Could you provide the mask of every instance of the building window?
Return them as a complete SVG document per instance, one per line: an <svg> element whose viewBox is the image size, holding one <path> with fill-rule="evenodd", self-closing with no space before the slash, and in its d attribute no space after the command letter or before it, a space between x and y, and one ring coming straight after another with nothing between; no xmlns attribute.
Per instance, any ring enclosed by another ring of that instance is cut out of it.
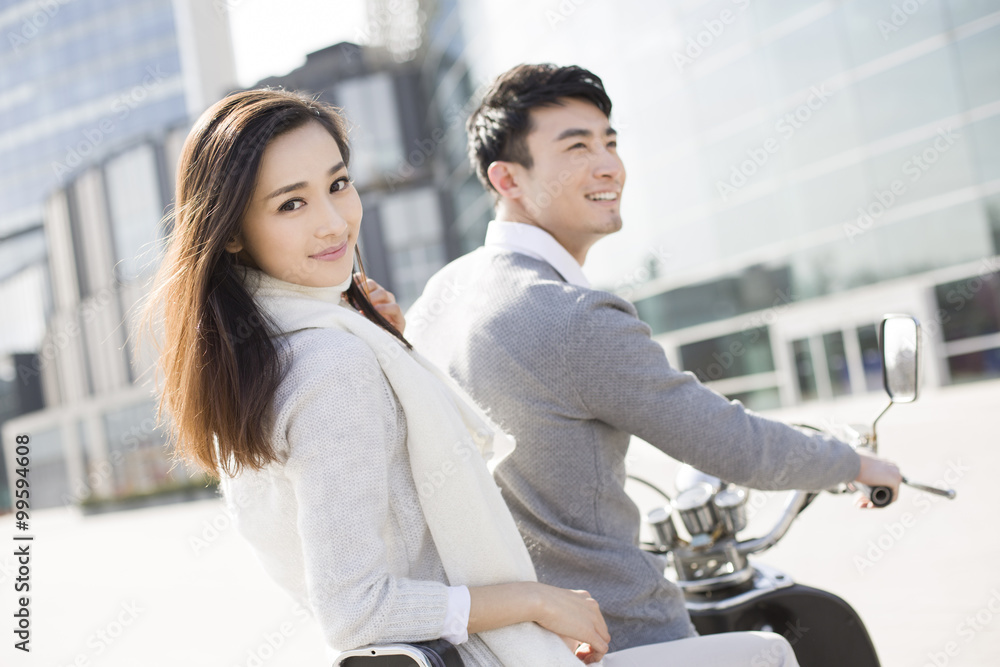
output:
<svg viewBox="0 0 1000 667"><path fill-rule="evenodd" d="M948 358L948 365L952 383L959 383L996 378L1000 378L1000 347L970 353L956 355Z"/></svg>
<svg viewBox="0 0 1000 667"><path fill-rule="evenodd" d="M834 331L792 341L791 349L799 395L802 401L817 399L825 400L850 394L862 386L861 377L865 391L879 391L882 386L882 364L876 325L868 324L839 331ZM849 337L856 337L857 349Z"/></svg>
<svg viewBox="0 0 1000 667"><path fill-rule="evenodd" d="M829 374L832 392L834 396L846 395L851 393L850 374L844 343L843 333L838 331L829 333L823 335L823 345L826 356L826 363Z"/></svg>
<svg viewBox="0 0 1000 667"><path fill-rule="evenodd" d="M812 400L818 397L815 369L808 339L800 339L792 342L792 350L796 373L799 395L801 400Z"/></svg>
<svg viewBox="0 0 1000 667"><path fill-rule="evenodd" d="M428 187L394 194L383 199L379 206L383 240L392 270L394 291L398 302L405 308L418 298L427 280L444 265L446 256L444 247L443 226L436 190Z"/></svg>
<svg viewBox="0 0 1000 667"><path fill-rule="evenodd" d="M876 325L866 325L857 328L857 333L862 359L866 390L871 391L878 391L882 389L882 362Z"/></svg>
<svg viewBox="0 0 1000 667"><path fill-rule="evenodd" d="M758 373L774 371L775 367L770 342L769 332L766 326L684 345L680 347L681 364L684 370L691 371L703 382L727 379Z"/></svg>
<svg viewBox="0 0 1000 667"><path fill-rule="evenodd" d="M151 145L145 144L122 154L109 161L105 168L106 180L116 263L115 270L118 279L123 282L131 281L154 269L157 263L156 246L160 220L163 215L159 179L154 150Z"/></svg>
<svg viewBox="0 0 1000 667"><path fill-rule="evenodd" d="M975 275L965 279L935 286L935 295L938 308L935 324L939 324L945 341L944 351L952 383L961 383L1000 377L1000 271Z"/></svg>
<svg viewBox="0 0 1000 667"><path fill-rule="evenodd" d="M385 175L395 175L398 181L403 177L400 169L405 168L402 135L398 115L398 106L391 76L386 73L378 73L373 75L348 79L337 86L335 94L351 124L351 159L350 174L359 188L363 188L375 182Z"/></svg>
<svg viewBox="0 0 1000 667"><path fill-rule="evenodd" d="M974 276L961 280L935 286L935 293L945 340L951 341L1000 332L1000 271L990 274Z"/></svg>

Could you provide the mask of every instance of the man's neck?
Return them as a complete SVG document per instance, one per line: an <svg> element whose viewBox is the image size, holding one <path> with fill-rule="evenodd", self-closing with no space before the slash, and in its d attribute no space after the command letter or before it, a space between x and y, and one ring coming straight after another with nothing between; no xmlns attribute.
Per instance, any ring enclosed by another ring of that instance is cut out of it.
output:
<svg viewBox="0 0 1000 667"><path fill-rule="evenodd" d="M557 234L546 228L540 224L525 212L521 211L515 211L508 207L504 206L502 200L497 206L495 210L495 219L510 222L514 222L529 225L543 230L555 239L577 262L582 267L585 262L588 251L592 244L588 244L578 248L569 244Z"/></svg>

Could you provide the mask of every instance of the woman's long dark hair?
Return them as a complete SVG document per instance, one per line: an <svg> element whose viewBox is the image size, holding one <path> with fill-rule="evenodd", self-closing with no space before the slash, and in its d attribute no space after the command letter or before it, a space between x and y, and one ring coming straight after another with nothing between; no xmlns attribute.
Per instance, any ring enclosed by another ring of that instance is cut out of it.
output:
<svg viewBox="0 0 1000 667"><path fill-rule="evenodd" d="M258 469L277 459L270 442L274 394L284 374L280 354L271 338L276 331L250 295L237 272L236 256L224 248L239 232L257 180L264 150L274 138L311 122L319 122L335 139L346 165L350 156L345 122L336 108L296 92L276 90L251 90L230 95L209 108L195 124L185 142L179 162L173 227L154 289L145 306L144 321L151 334L162 318L162 342L155 340L164 381L157 414L162 423L164 409L171 416L177 454L213 475L235 475L245 468ZM353 306L411 348L402 335L372 306L365 289L353 281L345 294ZM364 285L363 269L357 249L356 254Z"/></svg>

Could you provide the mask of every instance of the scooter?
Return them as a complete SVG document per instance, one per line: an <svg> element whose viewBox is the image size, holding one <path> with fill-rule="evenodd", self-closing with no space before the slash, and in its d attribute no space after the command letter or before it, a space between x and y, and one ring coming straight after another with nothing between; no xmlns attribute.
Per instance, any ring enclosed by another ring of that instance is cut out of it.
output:
<svg viewBox="0 0 1000 667"><path fill-rule="evenodd" d="M837 666L876 667L881 663L860 615L845 601L832 593L795 583L789 575L762 564L750 562L749 557L771 548L786 534L794 519L819 496L818 492L792 492L777 523L765 536L741 541L736 535L746 527L749 491L683 465L676 478L677 495L669 505L652 510L647 517L656 538L646 549L667 556L666 576L675 581L685 595L687 609L700 635L736 631L771 631L786 635L800 664L815 667ZM916 401L920 328L916 319L905 315L887 315L880 326L883 361L883 383L890 401L867 431L843 426L834 434L858 448L877 453L877 422L893 404ZM863 492L876 508L892 502L892 491L887 487L869 488L859 484L847 484L828 490L833 493ZM956 491L913 482L904 477L903 484L953 500ZM673 517L677 516L690 537L686 540L679 537Z"/></svg>
<svg viewBox="0 0 1000 667"><path fill-rule="evenodd" d="M788 575L764 564L751 562L750 556L768 550L784 537L796 517L820 495L815 492L792 491L776 524L761 538L742 540L737 535L746 528L749 490L683 465L676 478L677 495L673 499L651 482L633 478L666 498L669 504L653 509L646 517L656 539L642 547L665 558L665 575L684 592L687 608L698 632L702 635L736 631L771 631L786 635L800 664L812 667L878 667L880 663L874 645L859 615L846 601L831 593L797 583ZM917 319L906 315L886 315L880 327L884 387L891 401L868 428L843 428L834 435L860 449L878 452L876 424L893 404L916 401L920 329ZM340 654L333 667L463 667L456 650L446 640L431 642L369 646ZM876 508L893 501L891 488L881 487L869 488L859 484L846 484L827 491L834 493L863 492ZM953 500L956 491L913 482L904 477L903 484ZM682 538L677 529L678 518L690 537Z"/></svg>

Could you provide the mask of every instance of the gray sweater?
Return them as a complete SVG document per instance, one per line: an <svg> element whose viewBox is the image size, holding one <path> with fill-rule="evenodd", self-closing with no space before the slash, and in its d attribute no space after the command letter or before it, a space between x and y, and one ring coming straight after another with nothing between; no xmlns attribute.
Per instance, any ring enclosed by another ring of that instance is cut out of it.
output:
<svg viewBox="0 0 1000 667"><path fill-rule="evenodd" d="M234 477L222 476L221 488L237 529L250 543L267 572L299 602L314 612L329 647L338 651L376 643L419 641L440 638L446 616L448 579L421 509L406 446L407 425L403 411L371 348L359 338L337 329L304 329L287 336L287 371L276 393L272 444L279 459L256 471L248 470ZM500 663L477 634L458 647L466 666L497 667Z"/></svg>
<svg viewBox="0 0 1000 667"><path fill-rule="evenodd" d="M611 651L695 635L679 589L663 577L662 561L638 548L639 511L624 491L626 451L632 433L673 457L723 479L760 489L822 489L856 478L861 461L850 447L826 436L809 435L751 412L700 384L693 375L673 369L630 303L612 294L568 284L546 261L486 246L452 262L430 280L422 296L407 313L407 338L427 357L449 372L517 443L516 450L494 472L529 550L541 581L563 587L588 590L600 604L611 631Z"/></svg>

